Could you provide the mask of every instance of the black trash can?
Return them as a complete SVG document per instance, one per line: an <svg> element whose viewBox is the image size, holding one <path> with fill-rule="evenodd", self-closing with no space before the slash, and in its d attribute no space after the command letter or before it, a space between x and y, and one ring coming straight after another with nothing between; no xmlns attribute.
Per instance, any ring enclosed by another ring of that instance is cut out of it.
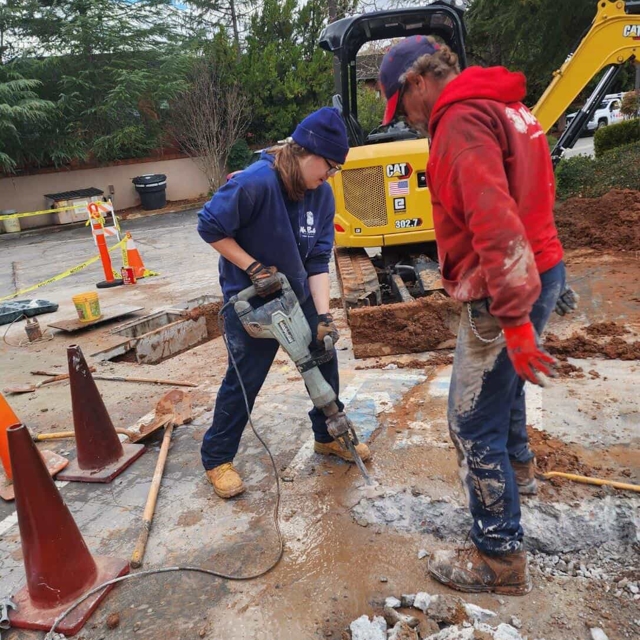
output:
<svg viewBox="0 0 640 640"><path fill-rule="evenodd" d="M166 175L162 174L149 174L136 177L132 179L135 188L140 197L142 206L146 210L153 210L163 208L166 204Z"/></svg>

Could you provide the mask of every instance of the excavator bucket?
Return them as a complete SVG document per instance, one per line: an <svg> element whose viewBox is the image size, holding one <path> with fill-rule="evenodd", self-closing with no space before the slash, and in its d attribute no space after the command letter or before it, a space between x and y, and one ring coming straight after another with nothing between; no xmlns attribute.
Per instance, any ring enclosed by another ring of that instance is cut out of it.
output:
<svg viewBox="0 0 640 640"><path fill-rule="evenodd" d="M348 313L355 358L362 358L391 355L423 352L453 348L455 344L456 321L459 316L459 304L441 294L436 293L431 296L412 301L385 305L377 307L366 307L351 309Z"/></svg>
<svg viewBox="0 0 640 640"><path fill-rule="evenodd" d="M423 352L454 347L461 304L444 295L436 263L421 255L406 259L402 265L397 264L391 269L378 268L363 249L336 248L336 262L338 275L342 290L344 306L351 331L354 356L360 358Z"/></svg>

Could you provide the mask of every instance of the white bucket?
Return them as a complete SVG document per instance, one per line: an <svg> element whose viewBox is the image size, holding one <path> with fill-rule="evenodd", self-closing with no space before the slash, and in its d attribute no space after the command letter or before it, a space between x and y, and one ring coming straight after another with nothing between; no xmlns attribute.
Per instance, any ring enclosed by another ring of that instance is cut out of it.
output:
<svg viewBox="0 0 640 640"><path fill-rule="evenodd" d="M10 233L19 232L21 231L20 218L10 218L2 221L4 226L5 232ZM0 215L9 215L17 213L17 210L0 210Z"/></svg>

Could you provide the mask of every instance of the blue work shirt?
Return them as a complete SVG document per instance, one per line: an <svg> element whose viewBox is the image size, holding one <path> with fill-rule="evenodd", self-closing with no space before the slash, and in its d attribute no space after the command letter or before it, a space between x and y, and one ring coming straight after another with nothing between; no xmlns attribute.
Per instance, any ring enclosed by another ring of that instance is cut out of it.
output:
<svg viewBox="0 0 640 640"><path fill-rule="evenodd" d="M300 301L304 302L310 294L308 283L309 276L328 272L335 232L334 227L335 203L331 187L326 182L314 190L307 190L302 201L293 201L289 199L277 172L273 166L273 156L264 151L260 159L245 170L237 174L218 190L198 214L198 232L205 242L212 243L227 238L234 238L241 248L265 266L274 266L286 276ZM219 263L220 283L225 301L252 284L246 273L221 256Z"/></svg>

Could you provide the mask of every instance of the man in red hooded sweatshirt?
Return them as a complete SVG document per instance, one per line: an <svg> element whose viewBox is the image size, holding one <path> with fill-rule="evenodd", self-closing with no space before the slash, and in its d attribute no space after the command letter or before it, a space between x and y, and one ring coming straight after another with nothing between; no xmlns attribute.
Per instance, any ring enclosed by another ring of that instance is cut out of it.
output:
<svg viewBox="0 0 640 640"><path fill-rule="evenodd" d="M538 121L522 103L527 90L524 76L501 67L488 68L472 67L460 72L456 54L430 37L414 36L397 43L384 57L380 70L380 81L388 102L383 125L404 114L410 125L432 138L427 171L443 286L450 296L464 303L457 341L449 395L448 420L472 514L471 547L435 553L430 559L429 572L439 581L461 591L523 595L532 589L523 542L519 494L535 493L534 458L526 433L524 381L544 386L547 376L553 375L553 360L541 347L538 339L555 307L562 316L576 307L576 295L566 287L563 254L553 218L555 183L548 145Z"/></svg>

